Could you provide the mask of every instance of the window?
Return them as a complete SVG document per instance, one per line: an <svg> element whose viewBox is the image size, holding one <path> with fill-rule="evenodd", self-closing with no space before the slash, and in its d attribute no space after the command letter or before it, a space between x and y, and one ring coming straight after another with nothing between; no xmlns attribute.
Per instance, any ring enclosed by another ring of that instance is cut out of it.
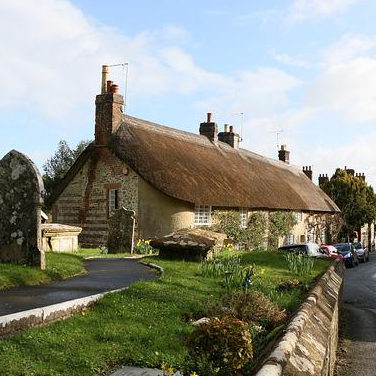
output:
<svg viewBox="0 0 376 376"><path fill-rule="evenodd" d="M289 234L287 238L287 244L290 245L294 244L295 239L294 234Z"/></svg>
<svg viewBox="0 0 376 376"><path fill-rule="evenodd" d="M116 189L109 189L108 194L108 210L109 216L112 216L114 211L117 209L118 209L118 190Z"/></svg>
<svg viewBox="0 0 376 376"><path fill-rule="evenodd" d="M247 209L243 207L244 208L240 208L240 223L241 227L246 228L247 228L248 220L248 211Z"/></svg>
<svg viewBox="0 0 376 376"><path fill-rule="evenodd" d="M302 221L302 212L295 212L295 218L298 223Z"/></svg>
<svg viewBox="0 0 376 376"><path fill-rule="evenodd" d="M210 225L211 223L211 206L205 205L196 205L195 208L195 225Z"/></svg>

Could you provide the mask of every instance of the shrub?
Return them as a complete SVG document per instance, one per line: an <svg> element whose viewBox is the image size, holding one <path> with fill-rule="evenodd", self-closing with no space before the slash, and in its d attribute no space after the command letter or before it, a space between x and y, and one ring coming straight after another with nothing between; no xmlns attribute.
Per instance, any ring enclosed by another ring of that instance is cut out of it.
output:
<svg viewBox="0 0 376 376"><path fill-rule="evenodd" d="M215 211L213 217L213 221L215 224L211 227L215 231L219 231L225 234L235 242L248 249L260 246L264 240L266 228L266 219L264 214L260 212L253 212L250 214L246 228L242 227L240 221L240 215L238 211Z"/></svg>
<svg viewBox="0 0 376 376"><path fill-rule="evenodd" d="M204 357L212 370L215 370L217 375L231 375L236 373L248 363L253 357L252 337L248 329L248 324L230 316L219 318L213 318L208 322L197 326L194 331L189 337L187 342L190 355L192 359L201 359L202 364L202 357Z"/></svg>
<svg viewBox="0 0 376 376"><path fill-rule="evenodd" d="M269 233L268 244L269 248L276 248L278 245L278 238L282 236L287 236L291 230L297 222L297 221L293 212L278 211L270 213L269 218Z"/></svg>
<svg viewBox="0 0 376 376"><path fill-rule="evenodd" d="M253 290L235 292L224 297L223 301L212 308L209 315L222 317L225 316L232 316L249 324L261 325L262 327L273 328L280 324L286 319L286 315L285 311L281 309L265 295L260 291L251 289Z"/></svg>

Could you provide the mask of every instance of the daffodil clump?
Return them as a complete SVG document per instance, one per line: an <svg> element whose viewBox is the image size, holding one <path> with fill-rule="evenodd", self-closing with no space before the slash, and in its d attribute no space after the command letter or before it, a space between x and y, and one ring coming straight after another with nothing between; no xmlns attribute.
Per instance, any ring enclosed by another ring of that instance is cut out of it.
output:
<svg viewBox="0 0 376 376"><path fill-rule="evenodd" d="M134 253L139 254L151 255L152 254L157 253L157 250L153 248L150 244L150 240L140 239L139 239L135 245L134 248Z"/></svg>

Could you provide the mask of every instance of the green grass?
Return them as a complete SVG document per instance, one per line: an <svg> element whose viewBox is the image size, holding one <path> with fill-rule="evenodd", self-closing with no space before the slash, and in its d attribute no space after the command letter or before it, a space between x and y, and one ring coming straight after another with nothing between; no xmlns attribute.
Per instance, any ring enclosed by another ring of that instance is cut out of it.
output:
<svg viewBox="0 0 376 376"><path fill-rule="evenodd" d="M226 291L218 278L202 277L199 273L199 264L191 262L168 261L152 257L153 262L164 267L164 275L154 282L136 282L127 290L121 293L111 294L100 300L96 306L77 316L45 327L31 329L0 341L0 376L29 376L33 375L44 376L76 376L107 375L110 370L125 364L158 367L163 361L175 367L182 365L186 356L185 337L193 328L182 320L184 313L198 315L219 300ZM275 252L254 252L242 254L243 263L255 263L259 269L266 269L261 278L261 288L270 290L281 281L293 278L287 269L287 264L282 255ZM307 282L324 271L328 264L317 259L313 275L306 278ZM279 299L284 306L290 309L295 303L295 298L302 300L301 293L299 297Z"/></svg>
<svg viewBox="0 0 376 376"><path fill-rule="evenodd" d="M32 267L20 265L0 263L0 289L25 285L35 285L52 282L53 281L67 278L76 275L85 273L86 271L83 265L82 258L83 257L72 254L54 253L46 253L46 269L42 270L37 267Z"/></svg>

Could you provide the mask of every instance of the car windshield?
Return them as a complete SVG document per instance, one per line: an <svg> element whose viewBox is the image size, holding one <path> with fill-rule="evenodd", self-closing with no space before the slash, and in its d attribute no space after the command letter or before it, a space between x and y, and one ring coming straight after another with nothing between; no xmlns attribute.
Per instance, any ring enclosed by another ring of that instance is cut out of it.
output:
<svg viewBox="0 0 376 376"><path fill-rule="evenodd" d="M355 242L357 243L353 243L355 249L362 249L363 248L361 243L359 242Z"/></svg>
<svg viewBox="0 0 376 376"><path fill-rule="evenodd" d="M338 243L340 244L335 244L334 246L338 251L342 253L343 252L349 252L351 251L350 246L350 244L348 243Z"/></svg>

